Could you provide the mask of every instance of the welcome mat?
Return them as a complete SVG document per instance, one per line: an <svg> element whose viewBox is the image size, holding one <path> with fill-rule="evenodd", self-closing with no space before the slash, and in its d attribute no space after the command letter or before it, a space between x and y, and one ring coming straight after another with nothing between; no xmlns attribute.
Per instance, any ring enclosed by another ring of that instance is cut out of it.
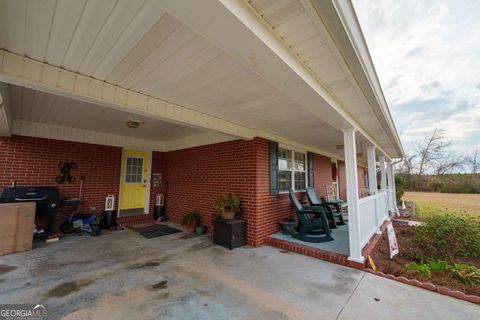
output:
<svg viewBox="0 0 480 320"><path fill-rule="evenodd" d="M183 231L164 225L154 225L156 226L151 226L143 228L140 228L136 230L135 231L146 238L149 239L166 235L177 233Z"/></svg>

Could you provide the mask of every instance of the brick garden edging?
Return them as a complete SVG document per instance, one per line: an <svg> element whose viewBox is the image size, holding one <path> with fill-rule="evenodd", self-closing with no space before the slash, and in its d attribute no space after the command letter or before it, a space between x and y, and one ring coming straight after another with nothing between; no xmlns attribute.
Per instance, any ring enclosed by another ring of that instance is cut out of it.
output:
<svg viewBox="0 0 480 320"><path fill-rule="evenodd" d="M372 274L411 285L441 294L470 302L477 304L480 304L480 296L472 295L468 295L460 291L450 289L442 286L438 286L433 284L429 282L422 282L418 280L414 279L410 279L403 276L395 276L391 274L386 274L380 271L376 271L376 272L369 268L365 268L364 271Z"/></svg>
<svg viewBox="0 0 480 320"><path fill-rule="evenodd" d="M418 287L444 295L471 302L473 303L480 304L480 296L472 295L468 295L460 291L456 290L452 290L446 287L440 286L435 285L429 282L422 282L416 279L410 279L403 276L395 276L391 274L387 274L380 271L373 271L371 268L365 267L364 271L373 274L389 279L397 281ZM415 226L405 224L400 221L396 221L396 219L392 219L392 223L395 228L400 228L404 229L409 228L415 228ZM380 240L378 242L370 254L374 253L380 244Z"/></svg>

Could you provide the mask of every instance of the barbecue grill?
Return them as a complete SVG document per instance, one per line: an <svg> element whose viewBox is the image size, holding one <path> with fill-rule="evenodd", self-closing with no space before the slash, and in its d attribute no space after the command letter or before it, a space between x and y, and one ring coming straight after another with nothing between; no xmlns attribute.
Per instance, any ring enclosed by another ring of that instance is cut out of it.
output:
<svg viewBox="0 0 480 320"><path fill-rule="evenodd" d="M57 187L6 187L0 195L0 203L30 202L36 202L36 216L46 216L49 222L47 227L44 229L45 233L34 236L37 237L46 237L55 231L55 223L57 207L59 206L60 202L59 192Z"/></svg>

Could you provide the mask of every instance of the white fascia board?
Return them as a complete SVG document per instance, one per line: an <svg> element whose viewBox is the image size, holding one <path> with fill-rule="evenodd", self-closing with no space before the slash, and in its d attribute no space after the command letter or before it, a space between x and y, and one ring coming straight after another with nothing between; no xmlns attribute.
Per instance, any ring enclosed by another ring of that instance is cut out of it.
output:
<svg viewBox="0 0 480 320"><path fill-rule="evenodd" d="M284 44L264 21L243 0L219 0L185 1L152 0L163 9L216 46L221 50L254 72L314 115L336 128L340 130L354 127L383 153L387 154L382 147L365 131L351 115L347 113L319 82L303 63Z"/></svg>
<svg viewBox="0 0 480 320"><path fill-rule="evenodd" d="M0 83L0 136L7 137L11 137L11 132L13 121L10 102L9 91L8 85L4 83Z"/></svg>
<svg viewBox="0 0 480 320"><path fill-rule="evenodd" d="M359 61L369 82L371 88L375 96L377 104L380 108L394 138L400 156L404 156L404 151L389 109L375 68L356 14L353 5L350 0L333 0L332 2L340 18L344 28L357 55Z"/></svg>

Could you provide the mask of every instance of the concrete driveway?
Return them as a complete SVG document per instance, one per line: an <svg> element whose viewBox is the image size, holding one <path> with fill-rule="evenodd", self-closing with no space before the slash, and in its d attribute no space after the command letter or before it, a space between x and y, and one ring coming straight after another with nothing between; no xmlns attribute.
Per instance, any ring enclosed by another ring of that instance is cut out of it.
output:
<svg viewBox="0 0 480 320"><path fill-rule="evenodd" d="M131 230L103 232L99 237L73 235L29 252L0 257L0 303L24 303L47 304L52 319L262 319L469 319L480 319L480 306L362 272L315 259L265 246L257 248L240 248L232 251L213 245L210 236L197 237L181 233L150 239L146 239Z"/></svg>

